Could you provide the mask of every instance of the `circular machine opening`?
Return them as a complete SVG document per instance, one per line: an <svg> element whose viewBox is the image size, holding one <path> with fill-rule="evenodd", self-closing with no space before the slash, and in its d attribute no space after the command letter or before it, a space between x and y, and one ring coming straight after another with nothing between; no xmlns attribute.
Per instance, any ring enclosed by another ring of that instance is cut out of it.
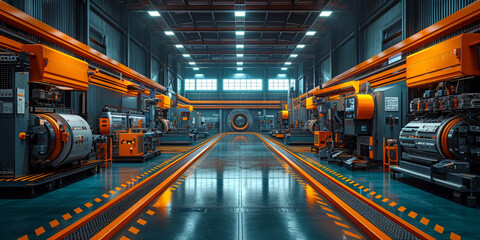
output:
<svg viewBox="0 0 480 240"><path fill-rule="evenodd" d="M241 113L236 113L232 118L232 125L235 129L240 131L246 129L248 125L248 118L245 114Z"/></svg>

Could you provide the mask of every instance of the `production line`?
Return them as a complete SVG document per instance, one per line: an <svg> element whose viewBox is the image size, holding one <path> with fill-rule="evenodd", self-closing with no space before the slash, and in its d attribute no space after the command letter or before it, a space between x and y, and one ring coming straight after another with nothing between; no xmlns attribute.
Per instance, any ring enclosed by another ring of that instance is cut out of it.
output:
<svg viewBox="0 0 480 240"><path fill-rule="evenodd" d="M74 1L20 1L0 1L0 152L0 213L0 237L7 239L303 239L478 239L480 208L480 69L480 1L429 0L421 1L270 1L196 2L123 0L116 2L96 0Z"/></svg>

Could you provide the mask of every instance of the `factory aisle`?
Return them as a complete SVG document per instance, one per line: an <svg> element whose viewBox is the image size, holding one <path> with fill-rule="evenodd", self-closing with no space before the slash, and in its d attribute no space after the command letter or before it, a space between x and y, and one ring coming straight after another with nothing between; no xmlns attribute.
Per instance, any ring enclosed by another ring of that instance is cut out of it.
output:
<svg viewBox="0 0 480 240"><path fill-rule="evenodd" d="M216 146L204 155L167 190L154 200L116 235L115 239L191 239L358 239L369 238L298 175L282 160L269 150L255 134L228 134L218 142Z"/></svg>

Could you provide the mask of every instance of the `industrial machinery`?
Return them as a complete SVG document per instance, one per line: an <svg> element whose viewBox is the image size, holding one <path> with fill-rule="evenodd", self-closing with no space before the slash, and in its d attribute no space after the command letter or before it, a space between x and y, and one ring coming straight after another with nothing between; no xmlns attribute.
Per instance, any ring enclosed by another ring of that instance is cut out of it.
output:
<svg viewBox="0 0 480 240"><path fill-rule="evenodd" d="M105 106L99 119L99 130L102 135L113 137L113 160L116 161L129 161L127 162L138 161L143 162L152 158L160 155L161 151L156 148L160 145L160 137L163 135L159 128L147 128L146 114L138 110L111 106ZM157 121L152 122L157 123Z"/></svg>
<svg viewBox="0 0 480 240"><path fill-rule="evenodd" d="M164 129L163 134L161 140L161 145L180 144L191 145L196 137L197 135L197 131L190 127L192 126L191 113L193 110L193 106L181 104L177 102L176 105L176 113L175 111L177 121L173 122L169 121L165 116L160 118L159 120L162 124L160 129Z"/></svg>
<svg viewBox="0 0 480 240"><path fill-rule="evenodd" d="M0 140L0 149L4 155L0 160L0 178L7 180L0 183L0 189L7 189L0 194L8 196L8 189L15 189L14 194L21 192L29 196L33 196L42 191L49 191L68 183L81 176L87 176L98 172L103 161L95 160L98 144L106 142L106 138L93 134L89 125L82 117L75 115L71 109L65 107L63 96L67 93L61 89L76 90L85 90L85 82L87 78L87 64L81 61L41 45L23 45L24 52L17 54L6 54L0 56L0 126L9 126L1 128L3 136ZM34 181L25 181L33 175L38 175ZM44 59L49 59L47 64Z"/></svg>
<svg viewBox="0 0 480 240"><path fill-rule="evenodd" d="M253 119L251 113L246 109L234 109L228 114L227 119L227 123L231 132L247 132L251 129L253 124L252 119Z"/></svg>
<svg viewBox="0 0 480 240"><path fill-rule="evenodd" d="M273 130L272 136L278 139L284 139L286 134L287 132L288 134L289 118L289 111L287 110L283 110L278 112L277 112L276 116L277 128L274 132Z"/></svg>
<svg viewBox="0 0 480 240"><path fill-rule="evenodd" d="M192 122L194 127L194 129L197 133L197 137L200 138L205 138L209 136L209 129L207 124L205 121L205 117L203 117L203 114L197 111L195 117Z"/></svg>
<svg viewBox="0 0 480 240"><path fill-rule="evenodd" d="M424 93L410 101L410 112L414 119L404 126L400 133L399 138L401 153L398 166L391 166L394 178L397 173L403 173L453 190L455 199L461 201L466 200L468 206L476 206L478 193L480 189L480 123L480 88L478 84L480 73L478 53L480 34L463 34L407 57L407 87L412 88L422 88Z"/></svg>
<svg viewBox="0 0 480 240"><path fill-rule="evenodd" d="M264 133L271 134L274 129L275 125L275 116L273 115L259 115L258 118L258 123L260 132Z"/></svg>

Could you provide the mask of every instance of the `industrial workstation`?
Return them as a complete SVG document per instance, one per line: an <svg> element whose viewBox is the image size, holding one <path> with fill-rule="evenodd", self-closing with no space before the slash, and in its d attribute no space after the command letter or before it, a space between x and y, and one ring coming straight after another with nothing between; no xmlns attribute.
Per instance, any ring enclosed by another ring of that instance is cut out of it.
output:
<svg viewBox="0 0 480 240"><path fill-rule="evenodd" d="M0 239L209 239L452 239L480 239L480 1L465 0L127 0L3 0L0 6Z"/></svg>

